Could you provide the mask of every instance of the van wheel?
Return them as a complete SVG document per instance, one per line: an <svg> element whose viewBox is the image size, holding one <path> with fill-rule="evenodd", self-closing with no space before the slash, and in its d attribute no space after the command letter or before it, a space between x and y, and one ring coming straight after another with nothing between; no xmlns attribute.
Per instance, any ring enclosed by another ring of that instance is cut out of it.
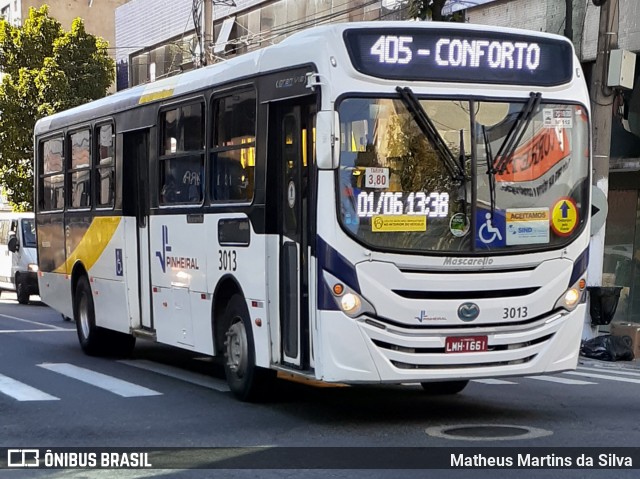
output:
<svg viewBox="0 0 640 479"><path fill-rule="evenodd" d="M30 295L28 289L24 283L20 278L21 277L17 275L15 279L17 300L21 304L29 304Z"/></svg>
<svg viewBox="0 0 640 479"><path fill-rule="evenodd" d="M95 314L92 293L89 282L86 276L82 276L78 282L74 299L74 317L76 324L77 334L81 347L86 354L91 355L97 355L104 354L106 342L106 330L97 327L95 323Z"/></svg>
<svg viewBox="0 0 640 479"><path fill-rule="evenodd" d="M227 381L231 390L237 398L243 401L257 401L265 399L268 387L275 377L275 371L265 369L255 366L255 348L249 315L245 301L241 295L235 294L229 301L223 317L224 323L227 327L224 345L224 367Z"/></svg>
<svg viewBox="0 0 640 479"><path fill-rule="evenodd" d="M451 395L456 394L460 392L466 387L469 382L468 380L462 380L458 381L434 382L422 382L421 385L427 394L434 395Z"/></svg>

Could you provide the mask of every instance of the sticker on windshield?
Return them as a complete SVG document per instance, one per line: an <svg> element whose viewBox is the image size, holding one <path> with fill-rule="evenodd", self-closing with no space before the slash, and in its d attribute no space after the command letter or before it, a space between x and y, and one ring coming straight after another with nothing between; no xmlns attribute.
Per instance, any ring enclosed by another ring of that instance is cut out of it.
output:
<svg viewBox="0 0 640 479"><path fill-rule="evenodd" d="M549 222L550 217L548 208L521 208L517 209L506 209L506 245L544 244L549 242L549 233L550 229Z"/></svg>
<svg viewBox="0 0 640 479"><path fill-rule="evenodd" d="M463 237L468 233L470 226L469 218L465 214L461 213L456 213L451 217L449 225L450 231L454 237Z"/></svg>
<svg viewBox="0 0 640 479"><path fill-rule="evenodd" d="M367 167L365 170L365 188L380 188L385 189L389 187L389 168L371 167Z"/></svg>
<svg viewBox="0 0 640 479"><path fill-rule="evenodd" d="M374 216L371 222L372 232L425 232L427 227L427 216L420 216L402 215L400 216Z"/></svg>
<svg viewBox="0 0 640 479"><path fill-rule="evenodd" d="M543 124L545 128L573 128L572 117L572 110L568 108L544 108L543 111Z"/></svg>
<svg viewBox="0 0 640 479"><path fill-rule="evenodd" d="M563 197L558 200L553 207L551 219L551 226L554 232L559 236L569 236L576 228L578 224L578 209L574 200L569 197Z"/></svg>
<svg viewBox="0 0 640 479"><path fill-rule="evenodd" d="M503 211L495 210L492 215L490 211L479 208L476 213L476 224L475 229L476 235L476 239L475 243L477 248L489 248L504 247L506 243L505 238L505 217Z"/></svg>

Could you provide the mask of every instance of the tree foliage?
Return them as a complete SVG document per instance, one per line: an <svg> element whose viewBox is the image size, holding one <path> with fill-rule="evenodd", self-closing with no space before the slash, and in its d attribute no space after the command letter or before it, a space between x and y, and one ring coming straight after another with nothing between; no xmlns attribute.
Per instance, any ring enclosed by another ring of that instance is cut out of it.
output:
<svg viewBox="0 0 640 479"><path fill-rule="evenodd" d="M102 39L86 32L82 19L76 17L69 31L65 31L57 20L49 16L46 4L39 9L31 9L22 27L13 26L4 20L0 20L0 70L3 74L0 86L0 184L15 210L31 210L33 201L33 130L36 122L39 118L103 97L114 80L115 66L107 51L108 43Z"/></svg>
<svg viewBox="0 0 640 479"><path fill-rule="evenodd" d="M460 22L465 20L460 12L457 12L451 15L443 15L442 11L447 1L448 0L409 0L408 8L409 16L412 18L417 18L423 20L430 19L436 21L456 21Z"/></svg>

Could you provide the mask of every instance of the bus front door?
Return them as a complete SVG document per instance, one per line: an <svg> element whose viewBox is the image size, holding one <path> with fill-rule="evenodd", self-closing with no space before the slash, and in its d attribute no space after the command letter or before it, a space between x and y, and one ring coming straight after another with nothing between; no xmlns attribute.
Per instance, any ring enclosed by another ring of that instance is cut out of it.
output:
<svg viewBox="0 0 640 479"><path fill-rule="evenodd" d="M279 105L274 123L278 135L279 193L280 275L279 284L281 354L283 363L301 369L309 368L311 358L310 343L308 287L309 273L309 234L308 210L309 206L308 183L309 175L308 160L312 148L311 133L313 126L313 106L309 103L296 103L291 101Z"/></svg>

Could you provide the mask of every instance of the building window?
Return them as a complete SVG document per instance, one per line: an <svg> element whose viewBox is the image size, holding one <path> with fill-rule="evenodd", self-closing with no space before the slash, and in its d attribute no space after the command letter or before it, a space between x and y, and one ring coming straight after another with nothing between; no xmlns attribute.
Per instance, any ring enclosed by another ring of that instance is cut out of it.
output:
<svg viewBox="0 0 640 479"><path fill-rule="evenodd" d="M204 196L204 186L202 181L204 164L205 126L204 103L198 102L162 112L160 122L162 130L161 137L159 171L160 169L160 205L189 204L201 204Z"/></svg>
<svg viewBox="0 0 640 479"><path fill-rule="evenodd" d="M256 92L246 90L225 97L214 99L213 110L213 142L210 159L212 182L213 199L217 201L244 201L249 202L253 199L254 189L256 109Z"/></svg>

